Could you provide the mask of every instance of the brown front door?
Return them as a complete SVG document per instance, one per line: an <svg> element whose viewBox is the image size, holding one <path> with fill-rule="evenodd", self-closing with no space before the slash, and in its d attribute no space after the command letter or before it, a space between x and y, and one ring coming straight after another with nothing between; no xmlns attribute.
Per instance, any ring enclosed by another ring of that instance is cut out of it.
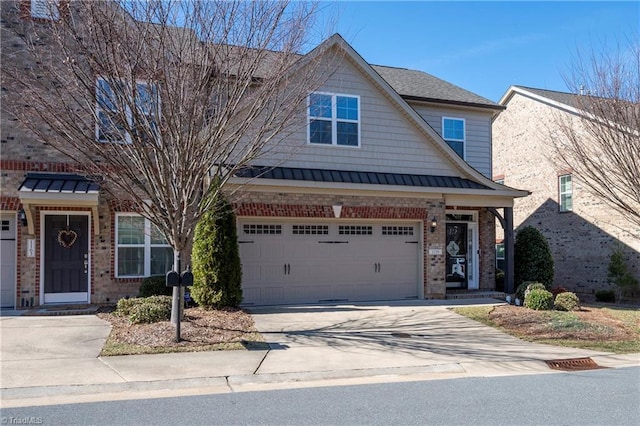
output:
<svg viewBox="0 0 640 426"><path fill-rule="evenodd" d="M89 217L85 215L61 214L45 215L44 253L44 283L45 303L88 302L89 269Z"/></svg>

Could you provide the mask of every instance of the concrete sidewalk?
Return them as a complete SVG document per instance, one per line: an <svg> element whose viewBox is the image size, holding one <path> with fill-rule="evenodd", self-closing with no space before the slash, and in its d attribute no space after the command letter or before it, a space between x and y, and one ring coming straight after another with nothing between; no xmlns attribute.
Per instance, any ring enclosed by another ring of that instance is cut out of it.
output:
<svg viewBox="0 0 640 426"><path fill-rule="evenodd" d="M412 301L348 305L317 305L257 308L251 310L256 326L269 344L270 350L229 351L97 357L110 330L109 324L93 315L49 317L0 316L1 347L0 370L1 407L9 407L115 399L129 399L323 385L367 383L385 381L438 379L460 377L552 373L544 360L590 357L603 367L640 366L640 354L620 355L528 343L460 316L447 309L452 301ZM480 303L475 301L456 301L455 305Z"/></svg>

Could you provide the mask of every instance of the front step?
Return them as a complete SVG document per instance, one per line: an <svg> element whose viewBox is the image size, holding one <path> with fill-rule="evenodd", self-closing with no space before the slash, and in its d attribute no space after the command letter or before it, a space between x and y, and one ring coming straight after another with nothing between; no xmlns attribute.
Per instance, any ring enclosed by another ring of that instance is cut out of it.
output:
<svg viewBox="0 0 640 426"><path fill-rule="evenodd" d="M497 291L484 291L464 290L450 291L445 294L445 299L491 299L506 300L506 293Z"/></svg>

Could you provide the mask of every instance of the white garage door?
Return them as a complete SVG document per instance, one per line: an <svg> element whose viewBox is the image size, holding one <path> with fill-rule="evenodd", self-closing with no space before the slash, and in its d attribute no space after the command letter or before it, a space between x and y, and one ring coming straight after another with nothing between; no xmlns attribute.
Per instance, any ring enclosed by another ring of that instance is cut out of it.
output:
<svg viewBox="0 0 640 426"><path fill-rule="evenodd" d="M416 223L342 223L275 222L238 220L238 232L241 258L243 266L243 303L255 305L325 302L389 300L418 297L420 237L420 225Z"/></svg>
<svg viewBox="0 0 640 426"><path fill-rule="evenodd" d="M2 308L15 307L16 273L16 224L15 215L2 215L0 218L0 303Z"/></svg>

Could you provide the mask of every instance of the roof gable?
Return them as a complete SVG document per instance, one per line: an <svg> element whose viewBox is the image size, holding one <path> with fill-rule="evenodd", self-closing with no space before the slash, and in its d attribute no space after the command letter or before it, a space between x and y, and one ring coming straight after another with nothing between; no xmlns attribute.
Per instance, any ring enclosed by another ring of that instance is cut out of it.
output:
<svg viewBox="0 0 640 426"><path fill-rule="evenodd" d="M309 53L301 62L315 60L332 48L339 48L345 59L350 60L362 74L374 83L377 87L395 106L414 125L432 142L442 155L443 160L448 160L453 167L459 171L460 177L474 181L493 189L497 188L495 183L466 163L444 140L407 102L397 91L338 34L334 34ZM499 189L504 190L504 186L499 186ZM429 74L421 73L427 76Z"/></svg>

